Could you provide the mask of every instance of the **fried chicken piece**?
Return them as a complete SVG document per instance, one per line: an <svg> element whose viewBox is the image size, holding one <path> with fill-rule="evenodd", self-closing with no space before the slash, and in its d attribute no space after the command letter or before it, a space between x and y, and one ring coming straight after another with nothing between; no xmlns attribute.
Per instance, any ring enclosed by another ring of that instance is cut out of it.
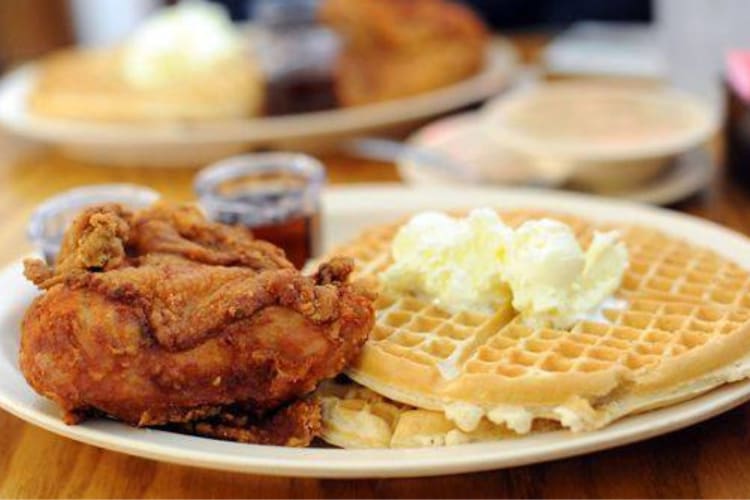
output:
<svg viewBox="0 0 750 500"><path fill-rule="evenodd" d="M465 79L480 70L484 61L484 50L488 40L487 32L482 22L471 10L459 4L443 0L324 0L320 12L320 18L344 37L345 45L335 72L335 82L337 97L344 106L351 106L387 100L421 93Z"/></svg>
<svg viewBox="0 0 750 500"><path fill-rule="evenodd" d="M374 322L371 295L346 280L353 267L351 261L338 258L321 265L315 276L302 276L274 245L253 239L247 230L207 222L196 208L159 205L134 214L114 204L87 209L67 232L54 268L49 268L39 261L26 262L26 276L46 292L33 301L23 320L20 359L21 370L34 389L60 404L67 422L74 424L93 412L102 412L134 425L142 426L213 419L231 406L260 417L312 391L320 381L338 374L358 353ZM313 419L296 416L294 420L314 430Z"/></svg>
<svg viewBox="0 0 750 500"><path fill-rule="evenodd" d="M320 434L322 423L322 416L319 402L310 400L299 400L277 410L273 414L267 415L259 419L254 417L243 409L228 409L214 417L205 420L178 424L174 428L180 431L212 438L234 441L245 443L285 446L307 446L314 438Z"/></svg>

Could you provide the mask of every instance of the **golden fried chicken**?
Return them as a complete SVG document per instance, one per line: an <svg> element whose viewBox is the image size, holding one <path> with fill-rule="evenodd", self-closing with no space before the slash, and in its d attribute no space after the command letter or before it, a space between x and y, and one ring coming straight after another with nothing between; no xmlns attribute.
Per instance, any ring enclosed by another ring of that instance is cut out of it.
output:
<svg viewBox="0 0 750 500"><path fill-rule="evenodd" d="M483 23L471 10L459 4L444 0L323 0L320 12L320 18L343 36L345 41L344 48L336 69L335 83L338 100L345 106L358 105L417 94L463 80L480 70L484 62L485 48L488 37Z"/></svg>
<svg viewBox="0 0 750 500"><path fill-rule="evenodd" d="M255 424L270 412L289 443L298 444L309 442L320 419L312 405L299 405L273 412L312 391L321 380L336 375L357 355L373 324L372 296L346 280L353 267L351 261L337 258L321 265L315 276L302 276L274 245L253 239L247 230L207 222L196 208L159 205L134 213L114 204L87 209L67 232L54 268L36 260L26 262L26 276L45 291L31 305L23 320L20 359L21 370L33 388L61 405L67 422L76 423L91 413L103 413L137 426L206 421L194 428L219 435L231 424L245 431L243 439L277 443L281 440ZM304 428L288 430L295 423Z"/></svg>
<svg viewBox="0 0 750 500"><path fill-rule="evenodd" d="M257 444L291 446L306 446L316 437L320 435L322 424L322 417L320 405L315 401L304 399L293 402L258 419L241 407L237 409L227 408L217 415L206 419L176 424L171 426L175 430L208 437L239 442Z"/></svg>

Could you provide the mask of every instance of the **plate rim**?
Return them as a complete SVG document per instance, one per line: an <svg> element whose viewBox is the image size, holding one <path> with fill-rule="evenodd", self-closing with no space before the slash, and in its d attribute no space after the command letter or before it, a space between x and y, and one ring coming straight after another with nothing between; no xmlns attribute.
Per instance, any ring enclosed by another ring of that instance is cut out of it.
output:
<svg viewBox="0 0 750 500"><path fill-rule="evenodd" d="M56 408L35 394L23 381L16 364L4 356L0 360L0 405L20 418L54 433L99 447L157 460L207 468L273 475L337 478L376 477L414 477L478 471L539 463L619 446L675 431L715 416L750 400L750 380L729 384L682 403L639 415L627 417L601 430L583 434L572 434L566 431L496 442L461 445L455 447L394 450L345 450L318 448L296 449L231 443L149 429L134 429L112 421L96 420L77 426L66 426L57 416ZM330 220L335 210L347 209L346 217L360 218L372 207L382 206L383 198L396 200L409 193L421 203L440 203L448 192L465 191L464 197L453 201L470 203L494 197L507 205L519 206L519 200L525 200L526 205L554 205L564 211L577 204L579 210L592 210L609 205L609 212L620 211L623 219L639 216L651 217L693 241L703 241L707 234L713 236L713 247L722 245L729 254L750 250L750 240L734 231L706 220L680 213L620 200L609 200L596 196L527 189L414 189L399 185L370 184L361 186L328 188L324 197L326 218ZM12 297L0 298L0 321L8 322L10 313L16 313L30 299L33 287L27 283ZM15 261L0 270L0 283L16 282L21 286L20 261ZM750 251L744 259L733 258L750 270ZM364 200L358 205L350 205L352 199ZM32 404L23 403L23 397L31 398ZM696 232L689 235L684 232L692 228ZM20 390L21 400L13 395ZM13 384L20 379L22 387ZM362 198L369 193L369 202ZM17 338L10 342L17 347Z"/></svg>

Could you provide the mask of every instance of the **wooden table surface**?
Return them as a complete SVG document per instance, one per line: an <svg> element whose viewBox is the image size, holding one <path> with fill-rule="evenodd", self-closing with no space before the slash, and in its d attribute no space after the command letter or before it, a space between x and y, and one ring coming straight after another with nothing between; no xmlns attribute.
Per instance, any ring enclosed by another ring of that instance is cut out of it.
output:
<svg viewBox="0 0 750 500"><path fill-rule="evenodd" d="M57 436L0 411L0 497L371 497L376 496L403 497L750 497L750 436L748 432L750 405L746 405L688 429L632 445L580 457L500 471L420 479L327 480L267 477L205 470L157 462L99 449ZM48 150L27 149L20 139L0 136L0 265L8 262L31 250L24 237L25 224L32 210L43 199L65 189L84 184L108 182L133 182L151 186L173 200L192 200L190 184L195 170L121 168L111 169L77 163ZM750 235L750 194L718 172L713 184L701 194L673 208L710 219ZM332 182L395 181L399 179L393 166L338 157L324 159Z"/></svg>

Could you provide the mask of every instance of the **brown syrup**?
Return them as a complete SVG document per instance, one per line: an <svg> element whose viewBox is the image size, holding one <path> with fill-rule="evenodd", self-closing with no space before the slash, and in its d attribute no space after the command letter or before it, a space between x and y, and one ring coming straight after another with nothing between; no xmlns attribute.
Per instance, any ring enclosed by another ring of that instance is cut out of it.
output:
<svg viewBox="0 0 750 500"><path fill-rule="evenodd" d="M319 214L315 213L311 215L298 216L282 222L254 227L251 230L255 238L267 241L283 249L288 259L299 269L312 257L317 254L319 219Z"/></svg>
<svg viewBox="0 0 750 500"><path fill-rule="evenodd" d="M269 242L283 249L287 257L299 270L306 261L317 254L319 238L319 218L318 207L303 204L301 198L303 194L302 187L294 184L303 182L304 180L291 177L265 190L249 190L226 197L228 201L245 205L249 209L243 213L232 210L220 210L214 216L215 220L224 224L244 226L250 230L255 238Z"/></svg>
<svg viewBox="0 0 750 500"><path fill-rule="evenodd" d="M320 111L337 108L338 103L334 90L334 84L332 75L314 74L307 72L297 72L288 74L270 81L267 88L266 109L266 114L272 116Z"/></svg>

